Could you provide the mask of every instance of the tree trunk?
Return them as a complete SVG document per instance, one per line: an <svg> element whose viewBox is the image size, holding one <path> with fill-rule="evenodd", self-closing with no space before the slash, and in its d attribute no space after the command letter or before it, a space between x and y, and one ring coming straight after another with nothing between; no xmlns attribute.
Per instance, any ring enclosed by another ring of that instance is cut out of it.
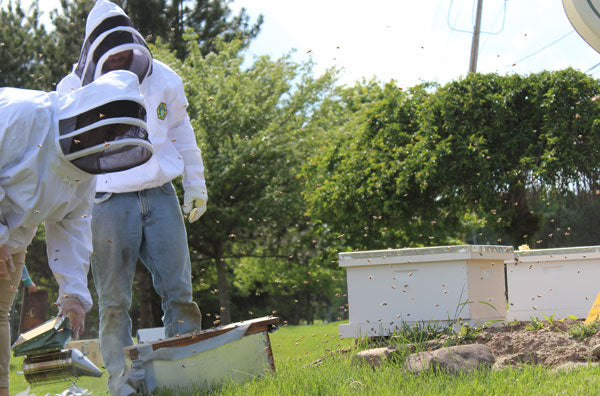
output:
<svg viewBox="0 0 600 396"><path fill-rule="evenodd" d="M513 236L515 246L525 243L531 244L534 240L535 232L539 229L540 221L539 215L530 212L527 197L527 191L522 185L514 187L509 196L508 202L513 208L513 214L509 231Z"/></svg>
<svg viewBox="0 0 600 396"><path fill-rule="evenodd" d="M216 251L216 257L215 257L217 268L217 286L219 290L219 306L220 324L222 325L231 323L230 300L227 276L227 271L225 259L223 257L223 248L222 244L218 244Z"/></svg>
<svg viewBox="0 0 600 396"><path fill-rule="evenodd" d="M311 300L311 294L307 289L305 292L305 306L306 324L313 324L313 316Z"/></svg>

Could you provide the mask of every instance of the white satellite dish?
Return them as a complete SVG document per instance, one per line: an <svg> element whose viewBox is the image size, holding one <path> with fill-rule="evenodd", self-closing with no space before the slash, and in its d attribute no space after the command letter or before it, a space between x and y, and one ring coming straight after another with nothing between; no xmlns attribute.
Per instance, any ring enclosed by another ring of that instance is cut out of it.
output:
<svg viewBox="0 0 600 396"><path fill-rule="evenodd" d="M563 6L569 20L580 36L592 47L598 52L600 52L600 0L563 0Z"/></svg>

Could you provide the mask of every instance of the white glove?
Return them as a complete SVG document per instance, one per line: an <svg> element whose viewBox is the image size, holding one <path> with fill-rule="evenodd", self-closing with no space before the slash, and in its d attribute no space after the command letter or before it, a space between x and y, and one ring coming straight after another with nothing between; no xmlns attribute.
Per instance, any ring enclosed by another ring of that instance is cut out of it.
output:
<svg viewBox="0 0 600 396"><path fill-rule="evenodd" d="M184 201L183 210L185 214L189 214L188 216L188 220L191 224L196 221L206 212L207 208L206 204L208 199L205 187L189 186L184 192Z"/></svg>

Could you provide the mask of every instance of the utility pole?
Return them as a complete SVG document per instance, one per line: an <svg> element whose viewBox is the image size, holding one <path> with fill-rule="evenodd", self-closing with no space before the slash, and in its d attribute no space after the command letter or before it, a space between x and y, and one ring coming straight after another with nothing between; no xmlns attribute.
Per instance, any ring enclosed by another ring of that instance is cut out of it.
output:
<svg viewBox="0 0 600 396"><path fill-rule="evenodd" d="M476 72L479 42L480 30L481 24L482 6L483 0L477 0L477 6L475 27L472 41L471 56L470 60L469 73L473 73Z"/></svg>

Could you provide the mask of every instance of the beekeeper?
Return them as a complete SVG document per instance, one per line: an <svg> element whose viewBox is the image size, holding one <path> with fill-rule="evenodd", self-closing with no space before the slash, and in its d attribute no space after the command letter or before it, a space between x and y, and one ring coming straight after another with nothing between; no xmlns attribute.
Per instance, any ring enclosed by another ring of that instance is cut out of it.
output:
<svg viewBox="0 0 600 396"><path fill-rule="evenodd" d="M197 220L206 210L207 197L203 162L187 112L187 103L181 78L165 64L153 59L142 37L123 10L109 0L98 0L89 13L86 24L86 35L79 59L72 72L59 82L57 89L63 93L89 83L108 71L116 69L127 69L138 75L148 111L149 136L156 154L149 162L135 169L99 176L97 182L97 191L92 220L94 255L91 262L93 276L99 299L99 333L103 360L109 375L109 387L114 395L119 392L112 386L125 366L123 348L133 344L131 319L129 313L132 295L132 285L138 257L150 272L155 290L162 298L163 322L167 337L199 330L201 326L201 312L192 299L191 268L186 232L179 202L171 181L183 173L184 203L183 208L190 222Z"/></svg>
<svg viewBox="0 0 600 396"><path fill-rule="evenodd" d="M11 88L0 88L0 362L0 395L8 395L10 349L9 312L20 281L26 249L35 235L37 226L44 221L49 265L59 285L58 300L61 315L68 315L75 338L83 331L85 314L93 304L87 285L87 276L92 248L90 218L97 175L129 169L147 162L154 152L148 138L144 107L137 76L129 71L116 71L105 75L85 87L66 94Z"/></svg>

